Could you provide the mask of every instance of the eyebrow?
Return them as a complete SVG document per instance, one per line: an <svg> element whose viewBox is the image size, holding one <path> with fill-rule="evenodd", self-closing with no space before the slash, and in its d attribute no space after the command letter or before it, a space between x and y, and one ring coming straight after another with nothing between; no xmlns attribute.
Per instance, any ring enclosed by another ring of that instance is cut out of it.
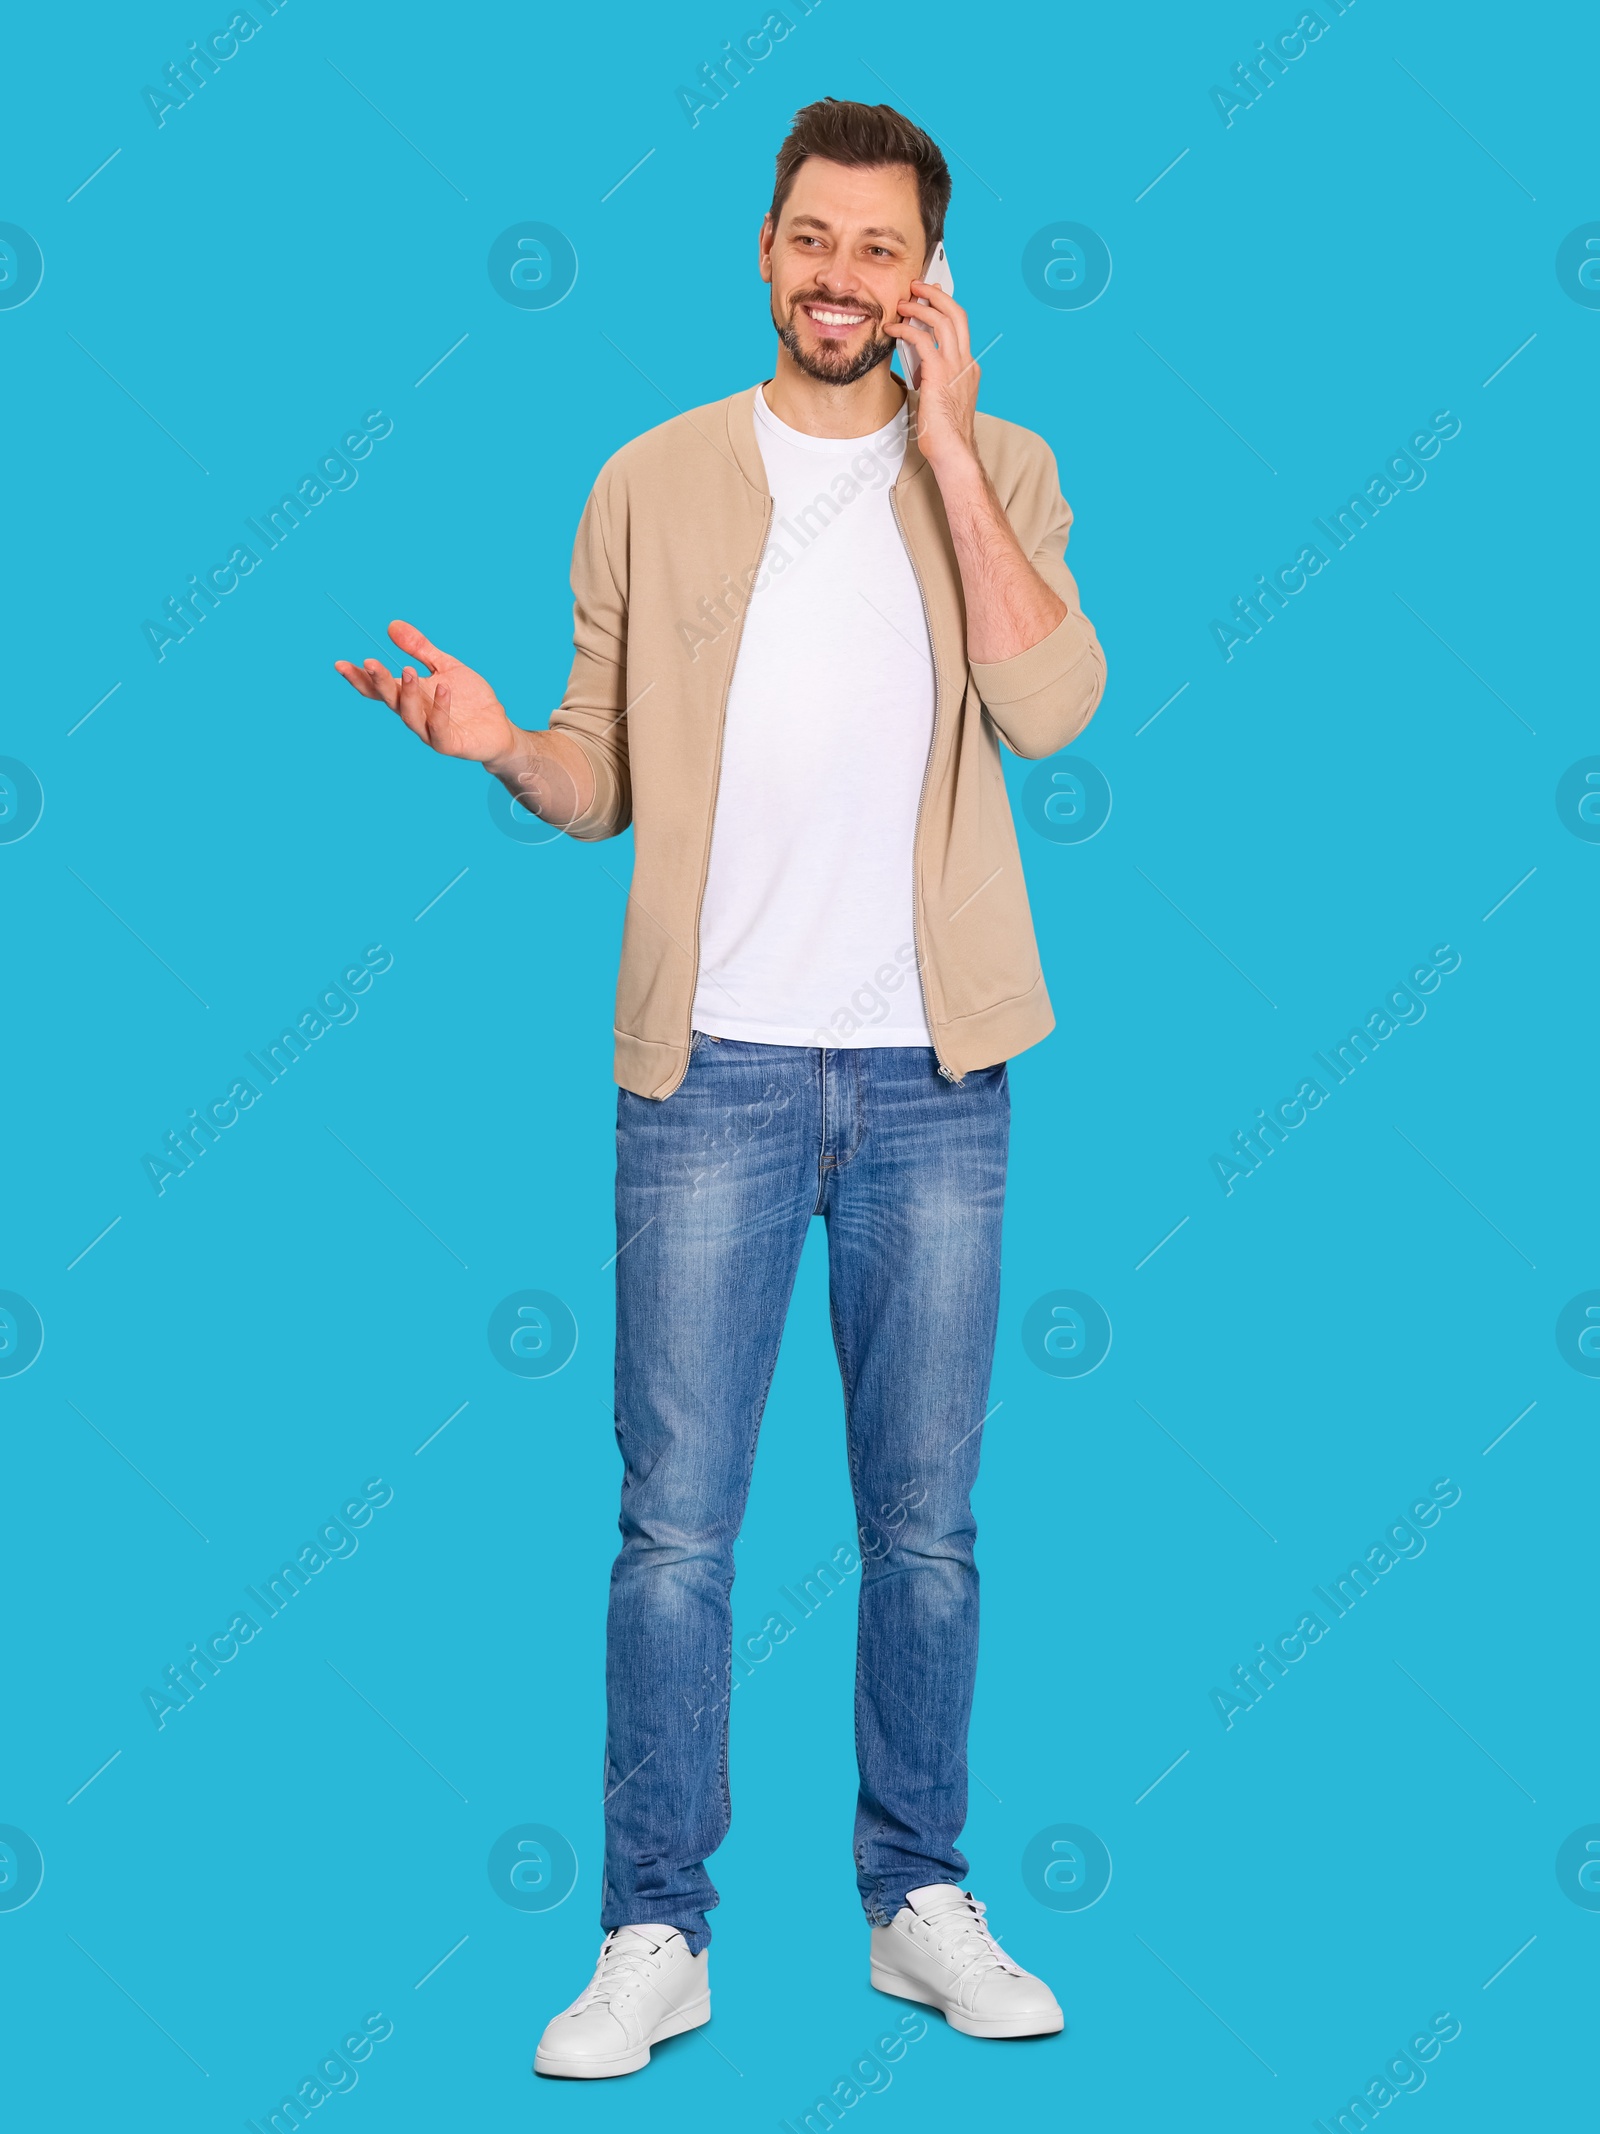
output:
<svg viewBox="0 0 1600 2134"><path fill-rule="evenodd" d="M903 232L888 226L876 226L864 229L861 234L868 237L887 237L903 244L907 242ZM821 218L803 214L792 217L792 226L830 231L834 227Z"/></svg>

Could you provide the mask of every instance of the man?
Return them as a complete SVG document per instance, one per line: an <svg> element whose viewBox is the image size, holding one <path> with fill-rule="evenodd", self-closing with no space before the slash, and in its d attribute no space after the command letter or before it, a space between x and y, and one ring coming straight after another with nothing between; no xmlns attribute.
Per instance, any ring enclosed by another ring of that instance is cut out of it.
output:
<svg viewBox="0 0 1600 2134"><path fill-rule="evenodd" d="M1001 1952L965 1879L966 1739L976 1665L978 1592L971 1507L995 1332L1009 1105L1006 1061L1052 1029L998 749L1039 758L1070 742L1099 703L1105 663L1062 558L1072 518L1041 440L975 409L979 378L963 309L920 276L943 230L951 179L936 144L896 111L830 100L803 109L782 148L758 252L779 343L772 378L639 437L602 468L576 537L574 667L548 732L514 727L488 683L402 622L389 634L421 666L338 668L440 753L480 761L530 809L581 840L635 832L617 1003L617 1435L626 1470L608 1624L603 1950L590 1987L546 2028L534 2065L545 2074L601 2078L643 2067L655 2042L709 2020L707 1858L726 1836L733 1551L792 1284L812 1215L827 1222L832 1310L861 1543L856 1722L860 1783L854 1851L875 1987L942 2009L953 2027L982 2038L1040 2035L1063 2025L1051 1991ZM918 351L921 392L907 395L888 365L896 344Z"/></svg>

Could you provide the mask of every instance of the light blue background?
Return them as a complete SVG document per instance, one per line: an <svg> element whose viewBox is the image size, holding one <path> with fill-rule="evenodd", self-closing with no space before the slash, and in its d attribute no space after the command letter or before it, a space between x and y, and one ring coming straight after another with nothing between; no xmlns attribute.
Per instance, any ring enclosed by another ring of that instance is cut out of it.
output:
<svg viewBox="0 0 1600 2134"><path fill-rule="evenodd" d="M610 1429L611 998L630 844L520 846L492 826L480 771L437 761L333 675L403 614L494 679L516 717L541 724L566 678L571 534L595 470L624 439L771 368L755 235L789 114L820 94L901 101L946 143L956 180L948 249L983 361L982 403L1048 438L1078 518L1069 556L1110 659L1107 700L1079 747L1115 795L1092 841L1021 835L1058 1031L1018 1062L1002 1332L978 1503L985 1618L968 1851L1002 1936L1063 1998L1066 2037L1007 2050L930 2028L849 2127L1007 2124L1268 2129L1326 2121L1440 2010L1463 2026L1395 2119L1443 2131L1568 2124L1590 2097L1600 1921L1556 1885L1561 1841L1600 1816L1591 1670L1596 1386L1557 1353L1560 1308L1593 1286L1594 847L1557 818L1556 781L1597 743L1591 630L1599 318L1557 285L1557 246L1600 210L1593 160L1594 21L1570 6L1509 41L1500 10L1358 2L1228 129L1207 93L1297 8L816 8L694 129L674 95L764 8L556 10L289 2L159 131L139 94L231 9L166 1L9 26L11 115L0 210L44 249L43 287L0 320L11 586L3 748L43 782L43 821L1 854L10 1016L1 1280L43 1315L42 1357L1 1387L8 1689L0 1815L43 1849L44 1887L0 1922L9 2089L21 2124L199 2130L258 2121L372 2010L395 2026L316 2129L793 2122L904 2011L870 1992L852 1873L851 1597L821 1607L734 1699L734 1833L716 1861L716 2020L631 2085L537 2087L527 2069L542 2022L588 1978L597 1939L602 1628L619 1467ZM741 1634L853 1533L817 1232L767 1413L735 1600ZM359 1009L159 1199L139 1162L371 943L394 954ZM360 1541L159 1733L139 1696L373 1476L395 1491ZM1259 1172L1225 1197L1209 1159L1441 943L1461 968ZM1440 409L1462 432L1258 639L1224 662L1209 626ZM307 524L158 665L140 629L372 408L395 428ZM1462 1490L1427 1542L1227 1732L1209 1697L1441 1476ZM565 1299L580 1340L559 1376L516 1378L488 1352L490 1311L521 1288ZM488 284L492 241L528 219L565 231L581 268L559 308L516 310ZM1115 271L1092 308L1050 309L1022 281L1027 240L1063 219L1101 233ZM1115 1335L1092 1376L1047 1376L1021 1344L1027 1307L1057 1288L1098 1299ZM489 1888L490 1846L525 1822L565 1834L580 1878L558 1909L519 1912ZM1029 1841L1061 1822L1095 1831L1115 1869L1092 1909L1050 1909L1022 1880Z"/></svg>

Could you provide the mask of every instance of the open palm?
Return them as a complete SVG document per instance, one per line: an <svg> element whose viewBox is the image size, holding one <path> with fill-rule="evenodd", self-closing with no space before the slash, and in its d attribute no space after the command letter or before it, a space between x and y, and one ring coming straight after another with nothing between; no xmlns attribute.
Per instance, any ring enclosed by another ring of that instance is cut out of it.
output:
<svg viewBox="0 0 1600 2134"><path fill-rule="evenodd" d="M390 623L388 634L398 647L432 672L421 673L408 664L397 678L378 659L368 659L359 667L348 661L335 661L336 670L364 697L385 702L429 747L442 755L482 762L504 756L516 733L490 684L479 674L431 643L419 630L401 619Z"/></svg>

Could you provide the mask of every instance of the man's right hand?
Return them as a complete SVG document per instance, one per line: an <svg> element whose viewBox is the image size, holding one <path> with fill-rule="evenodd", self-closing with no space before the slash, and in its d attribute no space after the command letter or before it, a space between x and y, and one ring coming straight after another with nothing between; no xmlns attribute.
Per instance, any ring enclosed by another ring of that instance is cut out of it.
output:
<svg viewBox="0 0 1600 2134"><path fill-rule="evenodd" d="M439 648L409 623L398 619L388 626L393 642L432 672L422 673L408 664L397 678L377 659L367 659L359 668L349 661L335 661L336 670L364 697L386 703L422 741L441 755L480 762L531 812L561 828L576 820L593 801L594 775L580 746L564 734L519 729L509 718L488 681Z"/></svg>
<svg viewBox="0 0 1600 2134"><path fill-rule="evenodd" d="M397 646L432 671L421 675L409 664L397 678L377 659L367 659L360 668L347 661L335 661L337 671L363 696L385 702L427 745L444 755L486 763L511 753L516 731L487 680L432 644L420 631L402 620L391 622L388 633Z"/></svg>

